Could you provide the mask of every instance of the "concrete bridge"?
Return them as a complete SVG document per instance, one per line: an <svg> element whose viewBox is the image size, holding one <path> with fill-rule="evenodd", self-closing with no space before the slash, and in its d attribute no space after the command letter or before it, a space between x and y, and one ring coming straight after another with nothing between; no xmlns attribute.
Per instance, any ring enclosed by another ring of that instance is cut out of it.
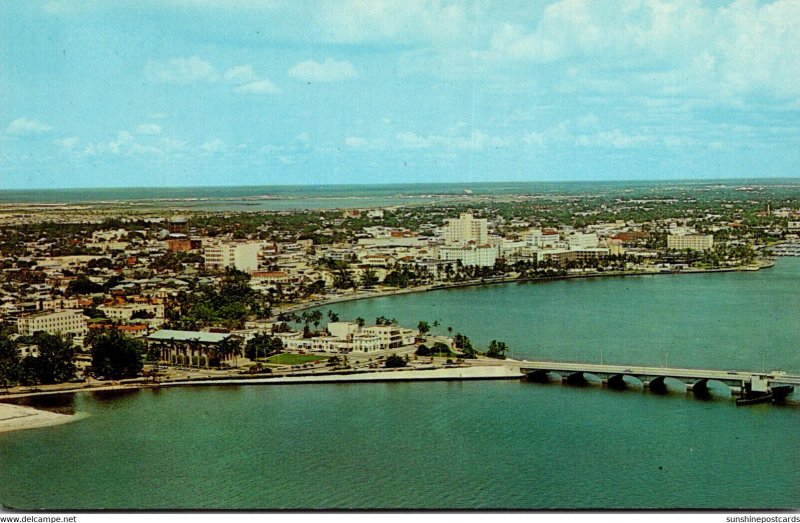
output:
<svg viewBox="0 0 800 523"><path fill-rule="evenodd" d="M686 387L687 392L692 392L700 397L710 395L709 384L715 382L723 384L734 394L764 392L776 385L789 385L800 386L800 375L784 373L780 371L766 372L733 371L639 366L542 361L522 361L520 365L520 371L527 376L527 380L542 383L556 380L575 385L585 385L593 381L586 376L594 376L610 388L621 389L637 386L636 381L640 382L642 387L656 393L665 394L668 390L667 380L676 380Z"/></svg>

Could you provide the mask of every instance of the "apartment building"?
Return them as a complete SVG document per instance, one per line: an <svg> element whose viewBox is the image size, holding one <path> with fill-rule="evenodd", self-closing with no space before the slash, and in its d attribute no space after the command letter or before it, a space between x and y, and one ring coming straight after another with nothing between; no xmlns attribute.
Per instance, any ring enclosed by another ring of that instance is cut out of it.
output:
<svg viewBox="0 0 800 523"><path fill-rule="evenodd" d="M18 334L25 335L31 335L36 332L43 331L49 334L73 334L77 336L83 336L88 332L87 319L82 310L78 309L66 309L52 312L46 312L20 317L17 324Z"/></svg>
<svg viewBox="0 0 800 523"><path fill-rule="evenodd" d="M448 219L444 229L444 237L446 245L462 245L468 242L474 242L480 245L486 244L488 239L487 226L487 219L475 219L472 213L462 213L458 219Z"/></svg>
<svg viewBox="0 0 800 523"><path fill-rule="evenodd" d="M686 250L705 251L713 248L713 235L691 234L671 234L667 236L667 245L668 249L681 250Z"/></svg>

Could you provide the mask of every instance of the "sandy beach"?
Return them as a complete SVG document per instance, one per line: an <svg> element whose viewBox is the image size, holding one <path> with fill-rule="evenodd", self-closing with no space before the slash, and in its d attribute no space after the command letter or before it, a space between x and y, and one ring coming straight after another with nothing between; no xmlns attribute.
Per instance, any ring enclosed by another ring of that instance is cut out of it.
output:
<svg viewBox="0 0 800 523"><path fill-rule="evenodd" d="M28 407L4 403L0 403L0 433L18 430L23 430L57 425L70 422L79 418L71 415L60 414Z"/></svg>

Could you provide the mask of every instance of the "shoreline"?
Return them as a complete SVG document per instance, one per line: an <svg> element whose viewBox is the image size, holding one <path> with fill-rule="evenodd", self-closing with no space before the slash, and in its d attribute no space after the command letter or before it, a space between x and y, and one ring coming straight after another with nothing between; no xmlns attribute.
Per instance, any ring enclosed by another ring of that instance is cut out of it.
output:
<svg viewBox="0 0 800 523"><path fill-rule="evenodd" d="M367 294L361 294L357 292L348 296L338 296L327 299L315 300L306 303L291 305L285 308L276 309L274 316L284 313L293 313L335 304L362 300L367 299L389 297L399 295L460 288L513 283L528 283L547 282L565 280L637 276L650 276L692 274L737 272L755 272L774 267L775 262L770 260L759 260L753 265L712 269L693 269L669 271L613 271L578 274L570 274L548 277L500 277L496 279L489 280L428 284L420 286L374 292Z"/></svg>
<svg viewBox="0 0 800 523"><path fill-rule="evenodd" d="M0 434L7 432L47 427L63 424L75 421L84 417L78 414L72 415L60 414L40 409L8 403L4 403L0 402Z"/></svg>

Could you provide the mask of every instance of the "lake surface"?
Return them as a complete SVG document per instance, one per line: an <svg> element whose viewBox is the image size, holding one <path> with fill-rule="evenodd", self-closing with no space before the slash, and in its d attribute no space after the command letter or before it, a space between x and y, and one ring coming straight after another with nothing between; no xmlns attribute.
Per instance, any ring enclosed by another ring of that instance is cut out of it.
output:
<svg viewBox="0 0 800 523"><path fill-rule="evenodd" d="M763 405L738 409L730 399L699 400L679 394L663 396L641 392L495 381L465 382L209 387L64 396L61 407L89 415L73 424L0 435L0 504L26 509L153 508L326 509L355 508L444 509L797 508L800 504L800 408ZM779 259L777 267L762 272L625 278L491 286L340 304L334 308L344 317L395 317L403 323L440 319L483 345L493 338L507 341L516 356L599 360L602 346L604 361L656 365L667 357L670 365L761 370L761 366L799 371L797 336L800 326L800 259Z"/></svg>

